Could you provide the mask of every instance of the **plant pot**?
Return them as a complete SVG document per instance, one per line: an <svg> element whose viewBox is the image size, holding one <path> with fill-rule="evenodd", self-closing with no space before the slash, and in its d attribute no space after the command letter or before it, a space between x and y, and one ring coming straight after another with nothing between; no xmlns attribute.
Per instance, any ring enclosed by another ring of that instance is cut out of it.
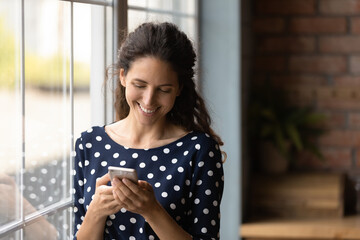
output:
<svg viewBox="0 0 360 240"><path fill-rule="evenodd" d="M278 149L277 150L271 142L264 142L260 144L260 151L259 155L260 159L260 170L265 173L270 174L280 174L285 173L288 171L289 165L289 161L280 153Z"/></svg>

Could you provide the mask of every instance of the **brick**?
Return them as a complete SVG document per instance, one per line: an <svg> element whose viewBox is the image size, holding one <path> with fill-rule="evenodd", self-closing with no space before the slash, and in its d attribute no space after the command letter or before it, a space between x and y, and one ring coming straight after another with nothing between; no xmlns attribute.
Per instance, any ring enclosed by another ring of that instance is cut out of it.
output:
<svg viewBox="0 0 360 240"><path fill-rule="evenodd" d="M344 86L345 87L356 87L356 88L360 87L360 76L356 76L344 75L342 76L334 76L333 81L335 86L339 86L340 87Z"/></svg>
<svg viewBox="0 0 360 240"><path fill-rule="evenodd" d="M284 15L305 14L315 14L316 10L316 7L315 0L258 0L256 3L256 13L261 14L279 14Z"/></svg>
<svg viewBox="0 0 360 240"><path fill-rule="evenodd" d="M327 53L359 53L360 51L360 36L332 36L330 37L320 37L319 40L319 46L320 52Z"/></svg>
<svg viewBox="0 0 360 240"><path fill-rule="evenodd" d="M301 107L305 107L314 106L314 100L312 96L310 95L302 94L304 93L296 91L292 91L287 93L287 100L290 105Z"/></svg>
<svg viewBox="0 0 360 240"><path fill-rule="evenodd" d="M360 56L351 56L350 59L350 72L355 73L360 73Z"/></svg>
<svg viewBox="0 0 360 240"><path fill-rule="evenodd" d="M322 73L326 74L341 73L345 72L347 69L347 62L345 57L341 56L291 56L289 62L289 67L290 71L294 72L313 73Z"/></svg>
<svg viewBox="0 0 360 240"><path fill-rule="evenodd" d="M294 18L290 21L289 26L290 31L294 33L314 33L318 34L325 33L345 33L347 25L346 20L344 17L331 18L327 17L303 17L301 18Z"/></svg>
<svg viewBox="0 0 360 240"><path fill-rule="evenodd" d="M360 34L360 17L355 17L351 18L351 33L356 34Z"/></svg>
<svg viewBox="0 0 360 240"><path fill-rule="evenodd" d="M319 9L320 13L325 14L337 14L341 15L348 14L359 14L360 12L360 0L320 0L319 3Z"/></svg>
<svg viewBox="0 0 360 240"><path fill-rule="evenodd" d="M352 163L352 159L351 148L321 148L320 146L320 150L323 155L324 159L320 159L307 152L300 154L297 160L297 167L310 170L321 169L335 170L339 169L345 169L351 167Z"/></svg>
<svg viewBox="0 0 360 240"><path fill-rule="evenodd" d="M349 116L349 127L352 128L360 128L360 113L350 113Z"/></svg>
<svg viewBox="0 0 360 240"><path fill-rule="evenodd" d="M323 136L319 138L319 141L320 145L330 147L360 147L360 129L359 131L355 130L341 130L331 129Z"/></svg>
<svg viewBox="0 0 360 240"><path fill-rule="evenodd" d="M360 106L359 101L358 99L350 100L352 99L340 100L335 98L333 99L329 99L319 100L317 101L317 105L319 109L330 110L343 110L358 111L360 110Z"/></svg>
<svg viewBox="0 0 360 240"><path fill-rule="evenodd" d="M259 43L257 48L260 52L267 53L279 52L280 53L310 53L315 51L315 41L314 37L271 37L267 38L262 38Z"/></svg>
<svg viewBox="0 0 360 240"><path fill-rule="evenodd" d="M313 87L310 90L316 91L316 95L317 99L324 100L330 100L334 99L338 101L344 100L359 101L360 101L360 89L352 87L347 87L330 86L326 87Z"/></svg>
<svg viewBox="0 0 360 240"><path fill-rule="evenodd" d="M256 18L253 22L253 31L256 33L280 33L284 31L285 29L285 20L282 18L275 18L268 17L270 18Z"/></svg>
<svg viewBox="0 0 360 240"><path fill-rule="evenodd" d="M281 56L257 56L255 60L255 69L259 71L271 72L275 72L284 71L286 66L285 62L285 58Z"/></svg>
<svg viewBox="0 0 360 240"><path fill-rule="evenodd" d="M346 116L344 112L337 112L332 111L328 112L324 112L323 114L325 115L326 119L325 124L325 128L342 128L346 126Z"/></svg>
<svg viewBox="0 0 360 240"><path fill-rule="evenodd" d="M303 74L288 74L286 75L275 75L271 76L271 80L275 85L282 86L282 85L289 86L319 86L327 84L327 78L321 75Z"/></svg>
<svg viewBox="0 0 360 240"><path fill-rule="evenodd" d="M324 160L323 164L327 166L328 167L335 169L339 167L342 168L351 167L352 163L352 155L351 148L340 149L336 148L331 148L329 149L323 149L322 151L324 156Z"/></svg>

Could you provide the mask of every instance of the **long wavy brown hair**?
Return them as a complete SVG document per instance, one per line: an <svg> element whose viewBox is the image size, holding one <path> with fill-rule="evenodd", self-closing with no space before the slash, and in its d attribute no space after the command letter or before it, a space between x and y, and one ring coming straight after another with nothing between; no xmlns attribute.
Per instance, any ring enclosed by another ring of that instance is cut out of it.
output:
<svg viewBox="0 0 360 240"><path fill-rule="evenodd" d="M181 91L180 95L176 99L173 108L167 115L167 119L174 124L182 127L189 131L201 131L206 133L216 140L219 145L223 145L221 138L215 133L211 127L211 119L207 110L203 99L196 90L194 81L196 56L192 43L184 32L180 31L177 26L171 23L157 23L149 22L143 24L138 27L126 37L119 50L117 63L113 67L112 75L117 77L121 68L124 69L126 75L132 64L138 58L149 56L158 58L171 64L178 77L179 84ZM120 84L118 76L117 78L117 84L115 92L115 107L117 115L117 119L120 120L128 116L130 109L125 97L125 88Z"/></svg>

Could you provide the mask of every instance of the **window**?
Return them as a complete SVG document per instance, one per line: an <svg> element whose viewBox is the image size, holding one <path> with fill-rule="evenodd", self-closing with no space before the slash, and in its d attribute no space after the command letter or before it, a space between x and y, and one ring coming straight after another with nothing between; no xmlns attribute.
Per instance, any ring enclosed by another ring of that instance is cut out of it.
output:
<svg viewBox="0 0 360 240"><path fill-rule="evenodd" d="M1 114L0 135L0 239L36 239L70 239L72 230L72 155L74 139L83 131L92 125L100 125L114 121L112 86L103 86L106 67L112 64L117 53L118 28L126 28L132 30L140 23L146 21L169 21L175 23L192 38L196 45L198 36L197 19L197 1L165 0L119 0L0 0L0 110Z"/></svg>
<svg viewBox="0 0 360 240"><path fill-rule="evenodd" d="M74 1L46 0L16 0L12 1L0 0L0 101L1 122L0 153L0 239L45 239L70 239L72 228L72 173L72 152L74 138L92 124L103 124L112 114L106 114L105 99L101 92L103 85L105 66L110 65L114 54L113 20L114 10L111 1L82 1L78 4Z"/></svg>
<svg viewBox="0 0 360 240"><path fill-rule="evenodd" d="M175 23L178 26L194 41L198 39L198 30L197 25L198 0L189 0L185 1L179 0L128 0L128 26L130 31L137 27L141 23L145 21L167 21Z"/></svg>
<svg viewBox="0 0 360 240"><path fill-rule="evenodd" d="M177 25L181 30L185 32L192 41L198 56L199 56L198 46L199 36L198 11L199 1L197 0L128 0L128 9L127 14L128 30L131 31L133 30L140 24L147 21L163 22L164 21L171 22ZM198 76L195 76L199 86ZM200 63L196 62L197 66Z"/></svg>

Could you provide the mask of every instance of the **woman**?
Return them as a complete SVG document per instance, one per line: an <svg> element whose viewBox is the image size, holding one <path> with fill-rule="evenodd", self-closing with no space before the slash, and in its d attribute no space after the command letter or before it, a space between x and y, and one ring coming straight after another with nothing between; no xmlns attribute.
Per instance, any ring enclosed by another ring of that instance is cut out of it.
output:
<svg viewBox="0 0 360 240"><path fill-rule="evenodd" d="M203 99L196 92L194 81L194 68L196 56L189 38L174 25L169 23L145 23L129 34L120 49L117 67L119 79L116 95L115 107L120 120L104 127L94 127L83 133L76 143L74 182L75 208L75 231L77 239L200 239L219 239L220 205L223 189L223 180L222 157L219 145L223 144L219 136L214 133L210 126L210 118L205 107ZM139 180L136 184L127 179L110 179L107 170L108 166L135 168L138 173Z"/></svg>

